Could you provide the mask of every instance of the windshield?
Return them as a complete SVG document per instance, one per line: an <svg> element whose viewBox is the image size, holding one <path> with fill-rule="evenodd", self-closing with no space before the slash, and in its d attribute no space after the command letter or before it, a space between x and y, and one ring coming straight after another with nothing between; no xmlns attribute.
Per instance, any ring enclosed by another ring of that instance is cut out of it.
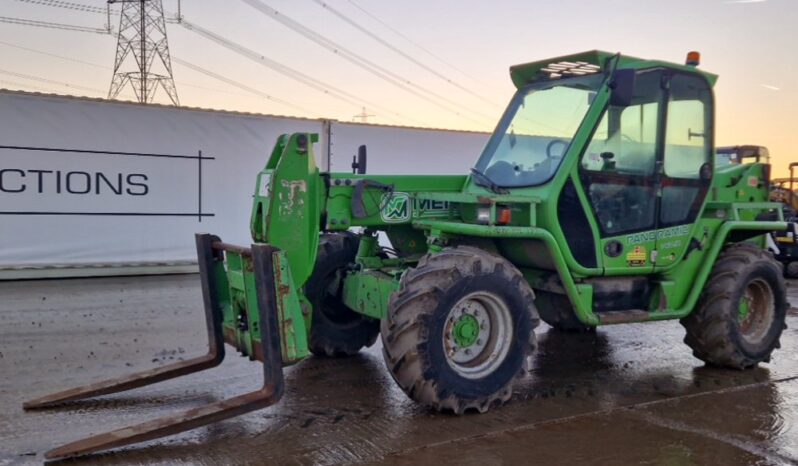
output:
<svg viewBox="0 0 798 466"><path fill-rule="evenodd" d="M720 167L735 164L737 163L736 156L735 154L727 152L716 152L715 167Z"/></svg>
<svg viewBox="0 0 798 466"><path fill-rule="evenodd" d="M478 161L476 168L499 187L515 187L542 184L549 180L557 170L568 147L592 102L594 97L604 78L601 74L533 84L518 91ZM485 180L475 179L478 184L485 185Z"/></svg>

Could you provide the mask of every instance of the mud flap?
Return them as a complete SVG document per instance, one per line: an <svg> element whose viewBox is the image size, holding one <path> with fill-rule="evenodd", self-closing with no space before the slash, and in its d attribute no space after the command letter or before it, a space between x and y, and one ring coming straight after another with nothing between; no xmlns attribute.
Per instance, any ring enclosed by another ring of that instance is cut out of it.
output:
<svg viewBox="0 0 798 466"><path fill-rule="evenodd" d="M239 347L237 338L227 338L228 342L255 359L263 361L263 386L259 390L192 409L176 415L164 417L79 440L49 451L44 456L49 460L79 456L171 435L269 406L280 400L284 390L284 380L282 371L281 336L274 258L279 256L277 249L267 244L255 244L250 249L224 244L218 237L207 234L197 234L196 239L209 344L209 351L204 356L123 377L63 391L26 402L23 406L26 410L44 408L72 401L129 390L211 368L220 364L225 354L224 350L225 330L225 321L230 321L231 308L225 265L225 252L251 259L251 272L254 276L257 310L245 309L248 313L257 312L257 328L241 329L250 338L248 348Z"/></svg>

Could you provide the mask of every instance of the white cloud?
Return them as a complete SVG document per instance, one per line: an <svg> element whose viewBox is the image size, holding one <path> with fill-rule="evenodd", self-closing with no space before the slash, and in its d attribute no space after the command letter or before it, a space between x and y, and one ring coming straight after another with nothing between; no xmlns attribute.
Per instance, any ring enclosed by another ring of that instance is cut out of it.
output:
<svg viewBox="0 0 798 466"><path fill-rule="evenodd" d="M777 91L781 90L780 88L772 85L766 84L761 84L761 86L765 88L773 91Z"/></svg>

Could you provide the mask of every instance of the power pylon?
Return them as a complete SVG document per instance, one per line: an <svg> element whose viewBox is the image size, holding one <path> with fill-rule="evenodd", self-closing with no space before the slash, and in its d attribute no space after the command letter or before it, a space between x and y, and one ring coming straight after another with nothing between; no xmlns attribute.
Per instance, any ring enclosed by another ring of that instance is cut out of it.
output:
<svg viewBox="0 0 798 466"><path fill-rule="evenodd" d="M376 116L372 114L368 114L365 107L363 107L361 113L357 114L352 117L352 121L354 121L358 120L362 123L366 123L368 122L368 118Z"/></svg>
<svg viewBox="0 0 798 466"><path fill-rule="evenodd" d="M108 0L109 4L121 3L120 21L113 77L108 95L108 99L115 99L128 83L132 88L138 101L142 103L149 103L153 101L158 87L162 87L174 105L179 105L179 102L173 76L167 37L166 22L163 9L162 0Z"/></svg>

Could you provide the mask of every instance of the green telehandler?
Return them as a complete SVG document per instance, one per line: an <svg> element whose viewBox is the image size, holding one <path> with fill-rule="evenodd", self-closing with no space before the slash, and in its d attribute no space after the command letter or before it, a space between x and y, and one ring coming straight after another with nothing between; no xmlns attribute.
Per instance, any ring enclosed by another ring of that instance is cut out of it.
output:
<svg viewBox="0 0 798 466"><path fill-rule="evenodd" d="M685 65L594 51L514 66L509 71L517 90L470 174L451 176L366 175L366 152L362 150L353 166L355 173L320 173L313 154L314 133L280 136L264 168L257 175L251 218L252 246L233 246L210 234L197 234L196 241L210 350L204 356L125 377L60 392L27 402L28 410L138 387L216 366L223 360L225 343L263 364L264 384L260 390L152 421L83 439L47 452L48 459L82 455L181 432L277 403L284 391L282 368L310 356L350 356L381 338L386 369L410 398L437 411L485 411L510 399L515 379L524 375L536 345L534 329L542 320L559 331L591 331L601 325L680 319L693 355L708 364L743 370L769 360L784 330L787 304L782 267L763 247L766 234L787 228L778 204L769 202L769 165L762 163L715 166L713 86L717 76L698 70L697 54L691 52Z"/></svg>

